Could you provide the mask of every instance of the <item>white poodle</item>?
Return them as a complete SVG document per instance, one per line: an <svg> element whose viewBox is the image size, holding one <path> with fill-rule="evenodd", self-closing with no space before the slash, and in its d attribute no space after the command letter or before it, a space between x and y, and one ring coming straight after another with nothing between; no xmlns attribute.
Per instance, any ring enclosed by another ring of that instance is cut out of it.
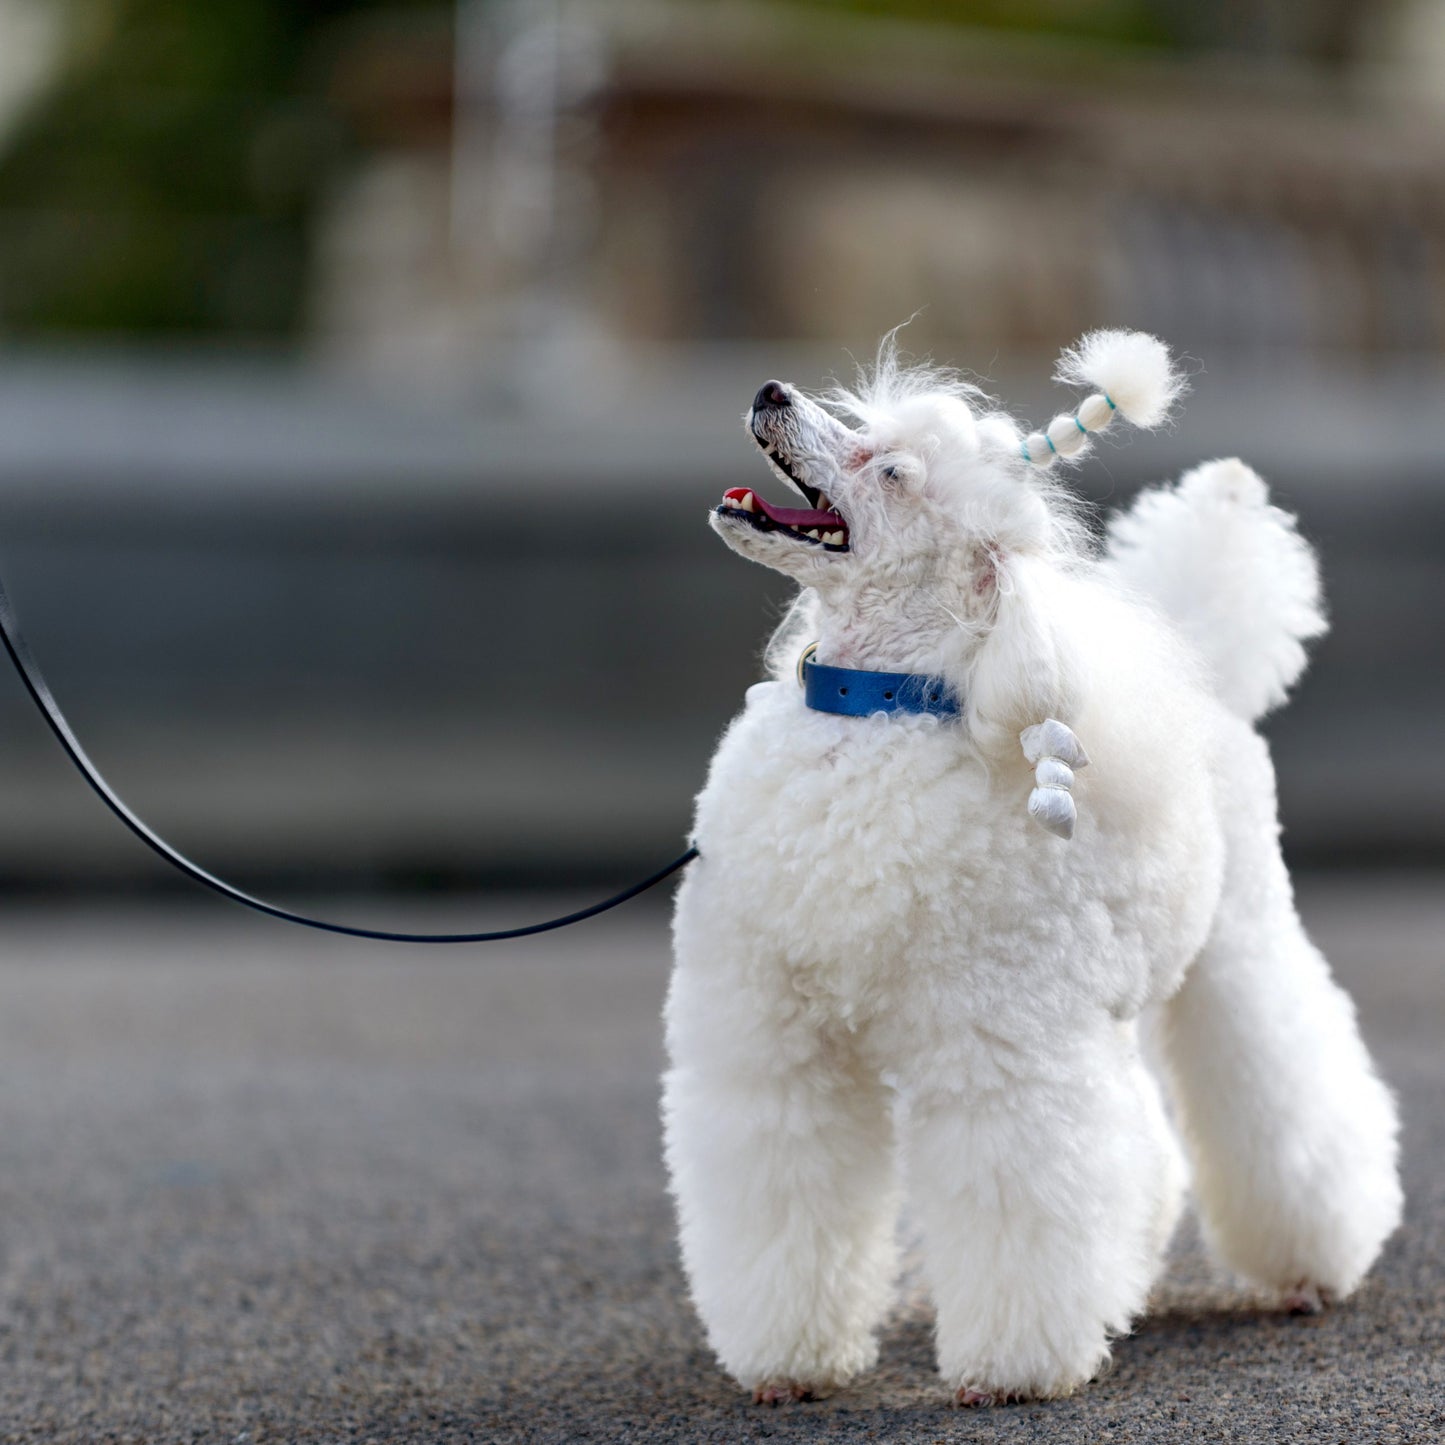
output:
<svg viewBox="0 0 1445 1445"><path fill-rule="evenodd" d="M1142 427L1160 423L1182 386L1161 343L1141 334L1103 332L1064 356L1059 378L1095 389L1077 410L1026 437L952 374L900 367L890 343L861 393L834 393L828 410L787 384L767 382L746 419L753 439L808 506L783 509L742 488L728 491L711 524L734 551L788 574L803 590L773 649L773 679L756 685L720 744L696 810L697 860L678 892L664 1090L666 1149L692 1296L720 1361L762 1403L826 1392L869 1368L895 1276L895 1225L904 1183L923 1230L941 1373L962 1405L1064 1395L1093 1377L1144 1306L1178 1215L1187 1172L1139 1035L1152 1026L1209 1242L1225 1263L1296 1310L1351 1293L1400 1219L1395 1107L1358 1034L1353 1006L1302 929L1281 858L1271 757L1252 725L1303 670L1303 640L1323 632L1315 558L1254 473L1235 459L1207 464L1113 519L1103 551L1047 465L1078 454L1117 414Z"/></svg>

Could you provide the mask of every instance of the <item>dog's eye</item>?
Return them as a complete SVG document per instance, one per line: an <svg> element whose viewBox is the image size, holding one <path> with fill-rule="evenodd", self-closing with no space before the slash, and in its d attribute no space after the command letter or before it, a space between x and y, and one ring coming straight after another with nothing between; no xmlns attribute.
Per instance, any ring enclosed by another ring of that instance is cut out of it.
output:
<svg viewBox="0 0 1445 1445"><path fill-rule="evenodd" d="M884 479L890 481L898 481L898 470L896 466L890 465L881 468L881 474Z"/></svg>

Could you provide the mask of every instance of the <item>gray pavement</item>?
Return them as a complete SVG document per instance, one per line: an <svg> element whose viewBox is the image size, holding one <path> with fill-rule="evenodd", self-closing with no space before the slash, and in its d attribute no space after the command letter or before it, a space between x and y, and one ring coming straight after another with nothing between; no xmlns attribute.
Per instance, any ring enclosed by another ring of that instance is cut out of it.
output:
<svg viewBox="0 0 1445 1445"><path fill-rule="evenodd" d="M1147 1441L1279 1440L1436 1442L1445 1439L1445 887L1416 880L1317 880L1302 890L1306 915L1359 1000L1367 1032L1405 1105L1409 1221L1358 1298L1319 1319L1279 1318L1211 1268L1187 1226L1149 1317L1117 1349L1113 1373L1075 1400L968 1415L950 1411L931 1367L927 1307L905 1289L874 1376L828 1402L754 1409L715 1369L685 1300L659 1158L655 1095L667 944L663 911L647 902L556 936L483 950L391 949L305 934L204 901L177 911L11 906L0 921L0 1439L7 1441L744 1441L753 1439ZM470 912L482 926L544 914L547 900ZM450 902L408 917L446 925L463 919Z"/></svg>

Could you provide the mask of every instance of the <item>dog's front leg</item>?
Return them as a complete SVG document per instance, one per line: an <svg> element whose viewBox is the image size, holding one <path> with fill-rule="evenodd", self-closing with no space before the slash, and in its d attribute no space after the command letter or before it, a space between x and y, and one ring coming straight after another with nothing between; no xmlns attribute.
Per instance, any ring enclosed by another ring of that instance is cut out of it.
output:
<svg viewBox="0 0 1445 1445"><path fill-rule="evenodd" d="M1145 1301L1178 1210L1183 1172L1155 1086L1139 1062L1134 1044L1109 1020L1091 1037L1032 1042L1028 1033L990 1016L986 1033L959 1020L952 1038L930 1048L925 1024L919 1057L929 1064L905 1083L907 1172L924 1234L925 1268L936 1305L938 1366L959 1405L976 1405L1067 1395L1092 1377L1107 1359L1109 1335L1125 1330ZM971 1075L1008 1078L1008 1087L971 1092L959 1085Z"/></svg>
<svg viewBox="0 0 1445 1445"><path fill-rule="evenodd" d="M889 1095L880 1082L851 1059L845 1042L822 1038L793 995L757 987L760 970L731 967L726 954L732 940L684 928L666 1015L671 1067L664 1078L665 1149L679 1220L683 1259L696 1307L719 1361L762 1404L820 1395L850 1379L877 1359L875 1331L888 1302L895 1267L894 1226L898 1203Z"/></svg>
<svg viewBox="0 0 1445 1445"><path fill-rule="evenodd" d="M1054 718L1047 718L1044 722L1025 728L1020 735L1020 743L1027 760L1035 766L1035 785L1028 802L1028 813L1046 830L1066 840L1072 839L1077 817L1076 805L1072 795L1075 771L1087 767L1089 759L1077 737L1068 726Z"/></svg>

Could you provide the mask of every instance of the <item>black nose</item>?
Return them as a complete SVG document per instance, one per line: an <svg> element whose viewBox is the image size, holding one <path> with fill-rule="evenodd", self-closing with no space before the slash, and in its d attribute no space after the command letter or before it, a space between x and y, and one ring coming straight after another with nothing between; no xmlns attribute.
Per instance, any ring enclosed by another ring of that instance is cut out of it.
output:
<svg viewBox="0 0 1445 1445"><path fill-rule="evenodd" d="M754 399L753 410L782 407L790 404L789 394L783 384L775 380L768 380L759 390Z"/></svg>

